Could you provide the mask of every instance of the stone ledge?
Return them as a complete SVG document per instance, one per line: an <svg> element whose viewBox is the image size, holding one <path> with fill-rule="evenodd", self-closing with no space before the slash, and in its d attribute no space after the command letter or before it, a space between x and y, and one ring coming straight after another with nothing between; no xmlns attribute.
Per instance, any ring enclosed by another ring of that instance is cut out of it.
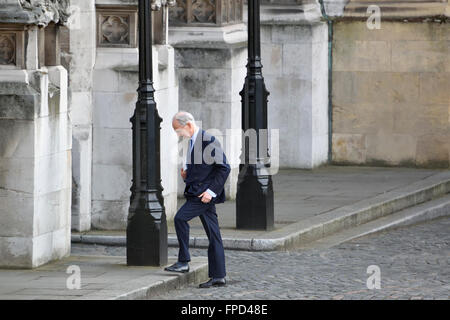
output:
<svg viewBox="0 0 450 320"><path fill-rule="evenodd" d="M260 16L261 25L309 25L323 23L322 15L320 6L317 2L313 4L295 5L261 5ZM248 16L247 11L247 5L244 8L244 21L247 23Z"/></svg>
<svg viewBox="0 0 450 320"><path fill-rule="evenodd" d="M247 28L244 23L220 27L169 27L169 37L170 45L176 48L214 48L221 49L239 47L247 47Z"/></svg>
<svg viewBox="0 0 450 320"><path fill-rule="evenodd" d="M359 1L351 1L345 7L343 15L335 18L342 19L367 20L369 16L367 13L367 8L371 5L375 5L379 7L381 11L381 19L387 21L396 20L421 21L430 19L433 20L446 21L450 16L450 7L448 2L434 1L420 1L413 2L391 1L387 1L379 2L375 1L371 2Z"/></svg>

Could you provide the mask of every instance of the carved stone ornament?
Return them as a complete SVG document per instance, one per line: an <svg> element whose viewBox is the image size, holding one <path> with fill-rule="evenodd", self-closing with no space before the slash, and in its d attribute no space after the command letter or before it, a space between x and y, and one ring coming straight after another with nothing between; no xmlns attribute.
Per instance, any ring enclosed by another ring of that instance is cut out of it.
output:
<svg viewBox="0 0 450 320"><path fill-rule="evenodd" d="M171 7L175 6L176 2L176 0L152 0L151 5L151 9L155 11L156 11L160 10L162 6L167 6Z"/></svg>
<svg viewBox="0 0 450 320"><path fill-rule="evenodd" d="M15 65L16 63L16 38L15 34L1 33L0 34L0 65Z"/></svg>
<svg viewBox="0 0 450 320"><path fill-rule="evenodd" d="M215 14L216 14L215 9L215 1L213 0L193 0L192 3L192 14L195 21L203 23L214 22Z"/></svg>
<svg viewBox="0 0 450 320"><path fill-rule="evenodd" d="M124 48L135 47L137 46L137 10L133 8L124 9L112 8L97 8L97 45L100 47L120 47Z"/></svg>
<svg viewBox="0 0 450 320"><path fill-rule="evenodd" d="M170 20L172 25L194 25L203 26L207 25L216 26L220 26L233 23L242 23L243 19L243 8L244 0L176 0L176 6L170 10Z"/></svg>
<svg viewBox="0 0 450 320"><path fill-rule="evenodd" d="M40 26L46 26L51 22L58 23L63 25L67 23L69 16L69 4L70 0L0 0L0 22L3 23L32 24Z"/></svg>
<svg viewBox="0 0 450 320"><path fill-rule="evenodd" d="M102 43L117 44L129 44L129 27L130 23L129 21L129 17L125 16L114 15L110 15L105 17L103 22L101 26Z"/></svg>

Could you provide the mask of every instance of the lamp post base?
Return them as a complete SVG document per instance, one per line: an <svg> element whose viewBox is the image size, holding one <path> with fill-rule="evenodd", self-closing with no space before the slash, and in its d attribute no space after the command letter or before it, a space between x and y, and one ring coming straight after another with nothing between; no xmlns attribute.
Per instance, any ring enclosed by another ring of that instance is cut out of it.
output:
<svg viewBox="0 0 450 320"><path fill-rule="evenodd" d="M127 242L126 246L127 266L165 266L168 262L168 254L167 249L168 245L167 224L165 214L158 208L150 210L147 200L143 197L137 201L137 206L130 206L130 214L128 220L126 235Z"/></svg>
<svg viewBox="0 0 450 320"><path fill-rule="evenodd" d="M236 229L259 230L269 231L274 229L274 201L272 179L270 175L265 174L255 165L240 165L240 172L238 177L236 201Z"/></svg>

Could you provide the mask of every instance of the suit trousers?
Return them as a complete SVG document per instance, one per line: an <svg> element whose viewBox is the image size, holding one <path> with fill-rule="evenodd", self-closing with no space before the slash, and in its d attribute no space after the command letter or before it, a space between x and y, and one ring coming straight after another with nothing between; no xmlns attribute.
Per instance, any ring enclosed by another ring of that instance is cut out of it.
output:
<svg viewBox="0 0 450 320"><path fill-rule="evenodd" d="M202 203L199 198L188 199L188 198L184 205L180 208L175 216L174 221L176 231L179 245L179 249L178 262L190 262L189 245L189 226L188 222L195 217L199 216L203 225L204 229L209 240L208 255L208 262L209 278L222 278L226 276L225 265L225 255L215 207L214 203Z"/></svg>

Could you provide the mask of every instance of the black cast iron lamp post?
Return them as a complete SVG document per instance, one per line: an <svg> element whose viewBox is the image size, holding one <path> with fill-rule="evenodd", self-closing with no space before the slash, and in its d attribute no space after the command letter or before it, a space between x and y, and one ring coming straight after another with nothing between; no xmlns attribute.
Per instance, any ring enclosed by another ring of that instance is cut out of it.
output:
<svg viewBox="0 0 450 320"><path fill-rule="evenodd" d="M133 168L133 176L126 236L127 240L127 265L134 266L162 266L167 264L168 251L167 238L167 226L161 181L160 166L160 124L162 120L158 114L154 97L154 93L152 69L152 37L151 0L139 0L139 76L138 99L134 113L130 120L132 124Z"/></svg>
<svg viewBox="0 0 450 320"><path fill-rule="evenodd" d="M252 146L251 141L244 137L242 144L243 151L241 155L241 161L237 185L236 206L236 229L271 230L274 226L274 205L272 179L269 173L270 165L270 158L267 147L268 134L267 115L267 98L269 94L265 87L262 71L260 43L260 0L248 0L248 56L247 73L243 90L240 93L242 100L242 128L245 132L249 130L255 130L257 139L256 145Z"/></svg>

